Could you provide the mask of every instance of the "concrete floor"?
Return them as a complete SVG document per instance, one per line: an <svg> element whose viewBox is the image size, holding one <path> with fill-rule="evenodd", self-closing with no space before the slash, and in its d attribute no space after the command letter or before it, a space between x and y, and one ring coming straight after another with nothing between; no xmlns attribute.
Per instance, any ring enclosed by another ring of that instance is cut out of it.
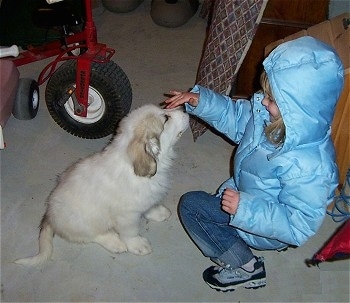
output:
<svg viewBox="0 0 350 303"><path fill-rule="evenodd" d="M1 157L1 301L8 302L196 302L349 302L349 261L340 261L320 264L320 267L307 267L304 262L319 249L339 225L327 217L318 234L302 247L284 252L267 251L256 253L265 257L267 276L267 287L256 290L240 289L231 293L221 293L209 288L202 280L202 271L211 264L192 243L181 226L176 211L178 200L181 194L187 191L200 189L212 192L230 175L230 159L233 149L225 140L208 131L194 143L190 130L181 138L176 148L178 153L173 172L173 186L164 202L172 211L170 220L162 223L142 223L141 233L147 236L152 242L154 253L141 257L126 253L115 256L96 244L83 245L71 244L55 236L53 260L38 268L28 268L11 263L15 259L35 254L38 248L38 226L45 209L45 200L55 184L56 178L66 167L77 160L103 148L110 139L86 140L69 135L56 124L50 116L45 105L44 96L45 84L41 88L41 105L37 117L30 121L19 121L12 117L4 130L7 148L0 153ZM134 95L132 108L148 103L160 103L169 89L187 90L194 83L206 29L206 21L196 15L182 27L171 29L155 25L150 16L150 1L145 1L135 11L125 14L114 14L99 7L94 12L100 41L106 43L117 50L114 61L121 66L130 79ZM36 78L46 62L42 61L20 68L21 76Z"/></svg>

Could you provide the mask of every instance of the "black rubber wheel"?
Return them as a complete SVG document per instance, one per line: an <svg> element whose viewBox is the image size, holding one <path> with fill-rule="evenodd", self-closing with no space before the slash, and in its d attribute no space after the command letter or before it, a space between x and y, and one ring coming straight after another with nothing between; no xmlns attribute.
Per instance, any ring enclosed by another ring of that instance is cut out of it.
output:
<svg viewBox="0 0 350 303"><path fill-rule="evenodd" d="M34 118L37 114L39 106L39 89L38 84L35 80L28 78L20 78L18 84L16 95L14 102L12 113L15 118L22 120L29 120Z"/></svg>
<svg viewBox="0 0 350 303"><path fill-rule="evenodd" d="M45 94L47 107L52 117L58 125L71 134L82 138L91 139L95 139L104 137L114 133L118 123L130 110L132 99L132 91L130 83L125 73L117 64L112 61L105 63L97 63L93 62L91 66L91 73L89 89L89 105L87 111L87 117L81 117L74 114L74 104L71 96L65 103L61 102L62 98L76 83L76 60L67 60L52 76L47 84Z"/></svg>

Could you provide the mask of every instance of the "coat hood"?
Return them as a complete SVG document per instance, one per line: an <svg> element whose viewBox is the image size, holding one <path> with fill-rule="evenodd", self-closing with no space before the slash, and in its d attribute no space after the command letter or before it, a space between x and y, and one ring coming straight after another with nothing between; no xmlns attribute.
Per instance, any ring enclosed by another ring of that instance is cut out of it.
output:
<svg viewBox="0 0 350 303"><path fill-rule="evenodd" d="M306 36L282 44L275 48L263 62L264 68L267 74L273 95L282 115L286 129L286 138L283 146L279 152L284 152L306 144L315 143L322 141L329 136L329 132L335 110L335 106L343 88L344 76L343 65L335 50L330 46L312 37Z"/></svg>

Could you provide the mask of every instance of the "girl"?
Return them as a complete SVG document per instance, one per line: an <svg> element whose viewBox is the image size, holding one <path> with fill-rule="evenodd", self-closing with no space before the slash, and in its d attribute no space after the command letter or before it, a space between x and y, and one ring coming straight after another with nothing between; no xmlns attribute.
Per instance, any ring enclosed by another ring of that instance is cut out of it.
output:
<svg viewBox="0 0 350 303"><path fill-rule="evenodd" d="M187 112L200 118L239 145L235 155L233 176L221 185L216 195L200 191L188 192L181 197L179 207L179 216L186 231L205 256L210 258L219 266L212 266L203 272L203 278L210 287L221 291L234 290L239 287L254 288L266 285L266 274L263 259L253 255L251 248L259 250L281 250L291 246L300 246L313 236L320 227L325 216L327 206L333 199L338 182L338 172L335 160L335 150L330 136L332 121L336 103L343 87L343 66L334 49L319 40L306 36L280 45L263 61L264 71L261 77L263 92L255 93L250 101L240 99L234 102L228 97L197 85L189 92L171 91L172 97L164 101L170 109L184 104Z"/></svg>

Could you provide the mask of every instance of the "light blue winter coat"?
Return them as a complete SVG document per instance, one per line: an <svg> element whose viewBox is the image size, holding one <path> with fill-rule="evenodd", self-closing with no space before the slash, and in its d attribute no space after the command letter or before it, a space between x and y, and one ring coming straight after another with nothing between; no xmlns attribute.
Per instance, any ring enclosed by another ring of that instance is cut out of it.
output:
<svg viewBox="0 0 350 303"><path fill-rule="evenodd" d="M200 86L195 86L192 91L200 93L199 104L195 108L186 103L186 111L199 117L239 145L235 155L233 176L220 187L218 195L227 187L240 191L240 200L237 212L228 223L235 227L247 244L257 249L281 249L289 245L300 246L317 232L324 219L327 205L332 201L338 182L338 171L335 161L335 151L330 135L335 106L343 86L343 67L339 58L331 47L311 37L303 37L278 46L263 62L274 97L282 115L286 128L286 138L282 147L277 148L268 142L264 134L264 127L269 119L269 114L261 103L263 95L257 92L250 101L241 99L234 102L228 97L216 93Z"/></svg>

